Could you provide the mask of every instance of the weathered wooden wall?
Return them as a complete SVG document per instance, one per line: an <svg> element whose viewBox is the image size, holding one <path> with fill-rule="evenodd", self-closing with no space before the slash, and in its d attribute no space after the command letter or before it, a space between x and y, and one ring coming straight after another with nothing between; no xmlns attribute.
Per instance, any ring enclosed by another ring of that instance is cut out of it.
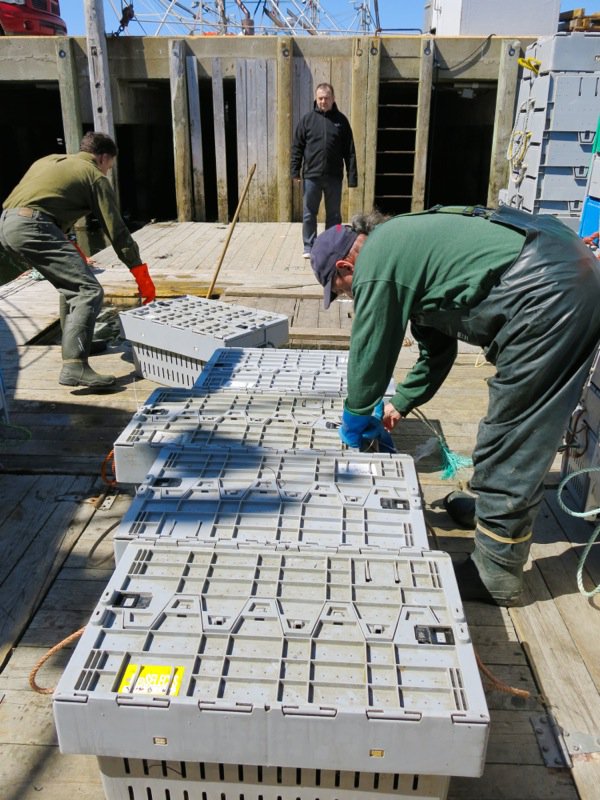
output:
<svg viewBox="0 0 600 800"><path fill-rule="evenodd" d="M438 39L429 35L385 37L187 37L182 39L133 37L106 40L114 125L165 123L152 99L158 86L169 86L178 220L205 220L206 199L202 139L208 137L214 144L214 169L219 220L225 222L231 217L231 177L226 173L236 161L238 194L253 163L257 168L239 218L248 221L284 221L301 219L301 189L290 180L289 165L293 129L302 115L312 107L315 86L323 80L333 84L339 109L351 120L357 152L360 185L355 189L344 189L342 209L345 218L373 204L375 182L380 87L387 81L413 82L418 89L412 173L412 210L420 210L424 205L432 91L440 83L480 82L498 86L488 200L493 203L508 174L504 153L511 126L518 77L518 59L531 39L467 38ZM33 39L5 37L0 40L0 82L56 82L59 87L66 147L75 151L83 125L94 123L86 42L85 38ZM236 139L235 160L227 150L225 134L226 103L224 82L235 81ZM202 130L201 109L212 102L213 130Z"/></svg>

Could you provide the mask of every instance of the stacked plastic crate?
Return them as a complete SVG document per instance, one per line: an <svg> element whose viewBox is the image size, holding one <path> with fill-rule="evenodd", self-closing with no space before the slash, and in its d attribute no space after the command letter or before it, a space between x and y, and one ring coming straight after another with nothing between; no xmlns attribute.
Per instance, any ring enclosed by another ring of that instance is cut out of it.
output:
<svg viewBox="0 0 600 800"><path fill-rule="evenodd" d="M519 88L514 126L509 147L510 176L508 189L501 194L501 202L530 212L554 214L577 232L585 196L593 144L598 115L598 81L600 77L600 32L574 32L540 38L526 50L522 80Z"/></svg>
<svg viewBox="0 0 600 800"><path fill-rule="evenodd" d="M119 313L123 336L132 343L135 364L139 374L162 385L173 386L192 386L200 374L204 363L221 347L276 348L288 343L289 321L287 316L189 295L181 298L160 301Z"/></svg>
<svg viewBox="0 0 600 800"><path fill-rule="evenodd" d="M215 352L194 388L154 392L123 434L120 473L132 478L139 455L144 478L114 537L117 567L57 688L53 707L62 752L97 755L108 800L313 800L446 798L451 775L476 776L482 774L490 719L449 555L429 549L414 461L404 454L357 453L343 449L336 431L345 392L346 354L334 352L230 349ZM265 438L264 429L275 423L275 435Z"/></svg>

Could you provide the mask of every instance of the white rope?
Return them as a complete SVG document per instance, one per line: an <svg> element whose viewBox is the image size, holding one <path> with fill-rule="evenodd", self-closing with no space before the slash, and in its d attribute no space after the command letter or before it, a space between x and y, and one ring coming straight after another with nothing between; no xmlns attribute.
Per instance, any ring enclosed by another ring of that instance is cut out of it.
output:
<svg viewBox="0 0 600 800"><path fill-rule="evenodd" d="M569 481L576 477L594 472L600 472L600 467L589 467L575 471L562 480L558 487L557 494L558 503L562 510L574 517L583 518L594 516L600 513L600 507L582 512L576 512L566 506L561 497L562 492ZM593 532L583 552L578 565L577 572L577 585L581 594L589 598L600 592L600 583L591 591L586 590L583 585L583 571L585 563L593 545L600 534L600 523Z"/></svg>

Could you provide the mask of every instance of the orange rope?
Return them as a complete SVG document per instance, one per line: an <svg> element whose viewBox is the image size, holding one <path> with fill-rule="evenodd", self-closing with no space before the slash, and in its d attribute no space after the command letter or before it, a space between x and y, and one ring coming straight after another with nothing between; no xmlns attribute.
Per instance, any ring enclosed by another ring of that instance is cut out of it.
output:
<svg viewBox="0 0 600 800"><path fill-rule="evenodd" d="M36 677L39 670L48 659L62 648L69 645L83 634L85 626L70 635L59 643L51 648L45 655L40 658L31 671L29 677L29 684L32 690L38 693L47 695L53 693L54 688L48 688L40 687L36 681Z"/></svg>
<svg viewBox="0 0 600 800"><path fill-rule="evenodd" d="M488 667L485 666L481 660L477 652L475 650L475 655L478 667L480 671L489 681L489 688L495 689L499 691L519 697L528 698L532 695L528 690L518 689L507 684L495 677Z"/></svg>
<svg viewBox="0 0 600 800"><path fill-rule="evenodd" d="M103 481L110 487L115 487L117 483L114 464L114 449L111 449L103 461L101 468L101 476ZM113 477L108 477L107 473L110 468Z"/></svg>

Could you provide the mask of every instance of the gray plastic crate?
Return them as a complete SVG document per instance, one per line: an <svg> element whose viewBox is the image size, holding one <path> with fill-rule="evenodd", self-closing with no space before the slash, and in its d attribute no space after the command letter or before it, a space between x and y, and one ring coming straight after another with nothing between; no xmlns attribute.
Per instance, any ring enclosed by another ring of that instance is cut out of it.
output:
<svg viewBox="0 0 600 800"><path fill-rule="evenodd" d="M148 403L137 413L116 440L114 446L115 477L119 482L136 484L144 480L162 447L168 446L174 450L184 448L208 448L212 449L255 448L262 450L341 450L343 446L337 433L343 406L342 398L292 397L286 398L273 394L242 395L233 391L190 397L176 402Z"/></svg>
<svg viewBox="0 0 600 800"><path fill-rule="evenodd" d="M107 800L145 800L158 798L172 800L256 800L443 800L447 797L450 780L447 776L389 774L310 769L254 766L220 763L206 763L101 757L98 761L101 777Z"/></svg>
<svg viewBox="0 0 600 800"><path fill-rule="evenodd" d="M156 460L147 479L140 487L113 538L116 561L121 559L127 545L135 539L151 543L236 541L257 544L265 543L302 544L320 547L367 547L394 550L405 547L427 548L428 543L419 487L413 460L410 456L348 453L338 456L305 453L261 454L250 451L211 452L163 450Z"/></svg>
<svg viewBox="0 0 600 800"><path fill-rule="evenodd" d="M192 296L160 301L122 312L119 316L124 337L132 343L139 370L144 376L169 385L182 385L173 381L185 381L184 386L192 386L200 373L203 363L210 359L216 349L224 347L277 347L288 342L289 324L288 316Z"/></svg>
<svg viewBox="0 0 600 800"><path fill-rule="evenodd" d="M405 551L395 554L242 546L180 546L128 546L98 604L55 690L53 708L61 752L111 757L257 765L362 772L479 776L483 770L490 719L450 557L437 551Z"/></svg>
<svg viewBox="0 0 600 800"><path fill-rule="evenodd" d="M551 72L592 72L600 70L600 33L590 32L563 32L550 36L540 37L526 49L526 58L534 57L540 61L540 74Z"/></svg>
<svg viewBox="0 0 600 800"><path fill-rule="evenodd" d="M345 396L347 392L347 373L348 351L298 350L264 350L248 348L229 348L217 351L207 363L196 383L196 387L209 391L232 389L260 392L315 394L323 396ZM395 384L392 379L385 394L390 395L395 392Z"/></svg>

